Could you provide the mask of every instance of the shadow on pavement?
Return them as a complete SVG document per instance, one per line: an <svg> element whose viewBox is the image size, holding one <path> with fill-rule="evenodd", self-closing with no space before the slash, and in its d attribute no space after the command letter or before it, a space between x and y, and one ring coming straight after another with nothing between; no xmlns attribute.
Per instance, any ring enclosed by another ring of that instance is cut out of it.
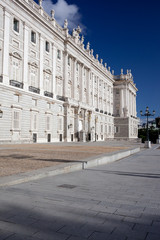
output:
<svg viewBox="0 0 160 240"><path fill-rule="evenodd" d="M100 170L94 169L85 169L85 171L99 171L103 173L110 174L119 175L126 176L137 177L152 178L160 178L160 174L143 173L130 172L116 171L109 171L98 169Z"/></svg>

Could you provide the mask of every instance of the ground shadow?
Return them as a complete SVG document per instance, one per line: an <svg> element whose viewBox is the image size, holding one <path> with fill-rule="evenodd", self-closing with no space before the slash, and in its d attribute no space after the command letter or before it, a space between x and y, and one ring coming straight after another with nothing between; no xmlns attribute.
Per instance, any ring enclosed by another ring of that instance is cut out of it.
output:
<svg viewBox="0 0 160 240"><path fill-rule="evenodd" d="M85 169L85 171L99 171L103 173L110 174L119 175L126 176L137 177L152 178L160 178L160 174L144 173L129 172L119 171L111 171L107 170L95 169Z"/></svg>

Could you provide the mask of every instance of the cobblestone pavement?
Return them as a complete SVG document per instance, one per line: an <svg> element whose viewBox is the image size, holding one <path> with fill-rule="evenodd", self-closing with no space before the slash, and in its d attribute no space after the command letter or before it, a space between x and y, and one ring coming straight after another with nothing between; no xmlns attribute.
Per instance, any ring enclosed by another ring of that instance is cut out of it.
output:
<svg viewBox="0 0 160 240"><path fill-rule="evenodd" d="M159 182L160 178L160 150L154 148L142 151L129 157L113 163L89 169L53 177L49 177L39 180L21 184L10 187L1 188L0 201L0 240L75 240L156 240L160 240L160 186Z"/></svg>
<svg viewBox="0 0 160 240"><path fill-rule="evenodd" d="M130 145L126 146L121 143L107 142L109 143L100 142L102 143L65 143L43 144L30 144L0 145L0 176L7 176L11 175L30 171L46 167L49 167L64 163L78 161L90 157L100 155L104 153L108 153L115 152L120 150L127 149Z"/></svg>

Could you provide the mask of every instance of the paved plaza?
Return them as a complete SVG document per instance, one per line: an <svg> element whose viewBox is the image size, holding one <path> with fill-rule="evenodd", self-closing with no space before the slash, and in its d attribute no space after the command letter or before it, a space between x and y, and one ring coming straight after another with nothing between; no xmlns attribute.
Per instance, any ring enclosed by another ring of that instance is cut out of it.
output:
<svg viewBox="0 0 160 240"><path fill-rule="evenodd" d="M159 182L160 176L160 149L155 145L150 149L144 150L131 156L110 164L52 177L48 177L34 181L29 182L8 187L0 187L0 240L4 239L13 240L102 240L160 240L160 186Z"/></svg>

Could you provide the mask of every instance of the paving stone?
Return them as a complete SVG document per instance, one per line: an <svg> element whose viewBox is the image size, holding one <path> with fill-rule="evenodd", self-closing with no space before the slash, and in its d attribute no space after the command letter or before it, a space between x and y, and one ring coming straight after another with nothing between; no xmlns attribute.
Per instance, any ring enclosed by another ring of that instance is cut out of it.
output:
<svg viewBox="0 0 160 240"><path fill-rule="evenodd" d="M160 151L158 153L154 150L150 149L141 152L137 155L106 165L82 171L46 178L1 189L0 200L0 229L0 233L8 237L12 240L57 240L67 240L104 239L107 235L107 240L157 240L157 235L159 235L160 223L159 205L160 190L159 179L153 175L157 176L159 167ZM63 184L76 185L75 189L69 189L59 188L58 186ZM0 240L4 240L1 236Z"/></svg>
<svg viewBox="0 0 160 240"><path fill-rule="evenodd" d="M97 231L93 233L88 239L89 240L106 240L108 236L108 233L98 232Z"/></svg>
<svg viewBox="0 0 160 240"><path fill-rule="evenodd" d="M160 238L160 234L156 234L150 233L146 236L148 237L144 240L159 240Z"/></svg>

